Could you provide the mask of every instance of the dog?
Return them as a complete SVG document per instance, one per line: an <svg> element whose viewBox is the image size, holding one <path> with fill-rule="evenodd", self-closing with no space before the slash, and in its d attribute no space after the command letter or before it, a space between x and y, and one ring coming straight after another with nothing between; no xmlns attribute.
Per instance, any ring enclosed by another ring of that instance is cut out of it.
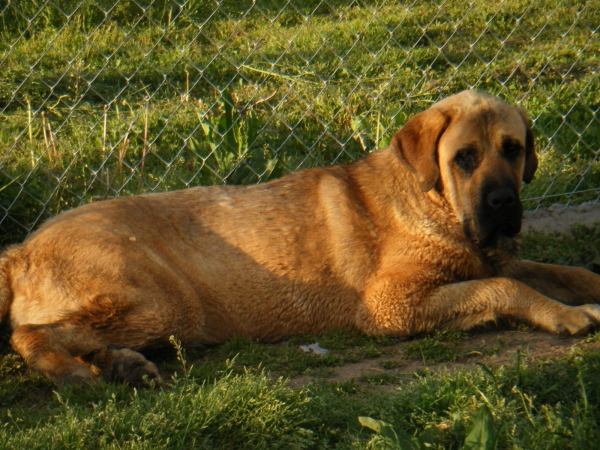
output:
<svg viewBox="0 0 600 450"><path fill-rule="evenodd" d="M600 277L582 268L556 266L518 260L522 212L520 187L533 179L538 164L533 137L525 111L488 94L466 91L440 101L424 112L415 115L393 136L390 146L349 164L299 171L267 183L250 186L199 187L175 192L121 198L80 206L48 221L22 244L7 249L0 258L0 315L12 329L11 343L28 365L59 384L93 381L100 376L132 383L148 378L159 380L158 368L137 351L167 345L172 335L185 345L219 344L236 335L271 343L293 335L322 332L346 326L368 334L407 337L441 328L467 330L507 317L556 333L583 334L600 322Z"/></svg>

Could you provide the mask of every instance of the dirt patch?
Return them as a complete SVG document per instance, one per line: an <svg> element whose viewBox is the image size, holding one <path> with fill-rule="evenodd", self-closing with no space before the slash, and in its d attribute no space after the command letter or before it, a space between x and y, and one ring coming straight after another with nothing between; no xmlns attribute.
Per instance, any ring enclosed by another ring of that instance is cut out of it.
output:
<svg viewBox="0 0 600 450"><path fill-rule="evenodd" d="M552 335L542 331L520 331L490 330L471 334L461 342L455 345L456 355L453 360L440 362L424 359L407 358L406 353L407 346L414 345L414 341L405 341L386 347L384 353L381 357L366 359L360 362L347 364L333 369L331 375L325 379L342 382L354 379L360 382L378 384L377 379L396 378L397 382L390 383L392 386L400 383L413 381L419 373L426 369L432 371L458 371L475 367L479 364L494 367L511 364L517 360L519 353L524 360L556 359L566 355L575 347L600 349L600 342L586 342L587 337L563 337ZM290 386L299 387L307 384L314 380L323 380L323 377L306 375L291 378ZM385 369L391 366L395 368Z"/></svg>
<svg viewBox="0 0 600 450"><path fill-rule="evenodd" d="M525 211L524 216L522 232L525 233L532 230L548 233L557 232L564 234L569 232L574 225L582 225L591 227L600 222L600 204L593 202L587 202L580 205L572 206L567 206L563 204L556 204L546 208L533 211Z"/></svg>

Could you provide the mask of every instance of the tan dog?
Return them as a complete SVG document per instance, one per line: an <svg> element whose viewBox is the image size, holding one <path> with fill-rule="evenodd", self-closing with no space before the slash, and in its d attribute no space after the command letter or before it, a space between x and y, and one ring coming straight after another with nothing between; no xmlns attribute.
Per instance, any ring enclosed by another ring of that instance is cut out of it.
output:
<svg viewBox="0 0 600 450"><path fill-rule="evenodd" d="M355 327L367 333L408 336L442 327L464 330L507 316L556 333L583 333L600 320L600 287L600 277L581 269L516 261L522 212L519 196L522 181L530 182L538 165L525 113L491 96L467 91L439 102L430 109L413 117L394 137L390 147L351 164L299 172L265 184L246 187L207 187L93 203L64 213L45 224L23 244L7 250L0 261L0 317L7 317L13 330L12 343L28 364L59 383L91 379L99 374L136 383L142 376L159 377L155 366L134 350L167 344L171 334L187 345L220 343L236 335L272 342L294 334L319 333L338 327Z"/></svg>

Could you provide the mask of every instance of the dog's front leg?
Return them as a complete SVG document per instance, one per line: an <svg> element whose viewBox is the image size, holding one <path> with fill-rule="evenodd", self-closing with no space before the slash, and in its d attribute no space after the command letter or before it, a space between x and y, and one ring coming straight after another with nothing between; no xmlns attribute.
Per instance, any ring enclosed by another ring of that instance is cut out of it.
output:
<svg viewBox="0 0 600 450"><path fill-rule="evenodd" d="M519 281L534 289L542 294L551 298L570 305L580 305L592 303L600 303L600 276L584 268L545 264L527 261L517 261L504 269L502 275Z"/></svg>
<svg viewBox="0 0 600 450"><path fill-rule="evenodd" d="M372 296L365 297L363 310L357 325L367 333L407 336L429 332L437 328L446 328L466 330L503 318L510 318L525 322L557 334L583 334L595 325L600 324L600 305L568 306L541 294L525 284L511 278L499 277L446 284L429 290L415 291L402 299L393 295L402 292L402 288L390 289L395 283L386 282L388 289L374 291Z"/></svg>

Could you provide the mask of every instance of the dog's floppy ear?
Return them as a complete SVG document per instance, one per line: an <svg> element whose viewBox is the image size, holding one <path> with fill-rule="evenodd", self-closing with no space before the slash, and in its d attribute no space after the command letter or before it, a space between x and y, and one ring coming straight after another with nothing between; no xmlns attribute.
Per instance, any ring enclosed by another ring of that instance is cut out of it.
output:
<svg viewBox="0 0 600 450"><path fill-rule="evenodd" d="M532 130L530 126L527 114L525 110L521 108L518 108L518 111L526 127L526 138L525 147L526 155L525 166L523 176L523 180L526 184L531 182L538 167L538 159L534 147L534 138Z"/></svg>
<svg viewBox="0 0 600 450"><path fill-rule="evenodd" d="M421 191L426 192L432 189L439 179L439 169L436 156L439 139L447 127L450 119L438 110L429 109L412 117L393 137L390 144L397 154L408 166L414 172Z"/></svg>

